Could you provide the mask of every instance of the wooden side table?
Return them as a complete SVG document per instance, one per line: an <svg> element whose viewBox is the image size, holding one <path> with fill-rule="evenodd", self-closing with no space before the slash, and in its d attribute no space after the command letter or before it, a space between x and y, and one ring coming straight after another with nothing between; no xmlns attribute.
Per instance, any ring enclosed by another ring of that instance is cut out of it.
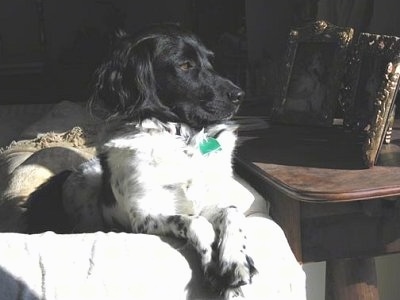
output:
<svg viewBox="0 0 400 300"><path fill-rule="evenodd" d="M256 126L249 130L243 129L240 134L242 143L238 149L235 166L238 173L246 179L271 202L271 216L283 229L294 253L300 263L326 261L326 299L333 300L379 299L374 260L373 256L400 252L400 201L395 201L400 194L400 127L395 123L391 144L383 146L377 166L367 170L362 167L360 146L355 137L344 136L334 129L315 129L308 128Z"/></svg>

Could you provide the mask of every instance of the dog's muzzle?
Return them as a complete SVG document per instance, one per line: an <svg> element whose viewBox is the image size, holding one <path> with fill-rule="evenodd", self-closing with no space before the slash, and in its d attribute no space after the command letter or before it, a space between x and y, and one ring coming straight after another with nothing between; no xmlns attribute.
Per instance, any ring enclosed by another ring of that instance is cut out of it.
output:
<svg viewBox="0 0 400 300"><path fill-rule="evenodd" d="M239 89L232 91L228 92L228 98L233 104L238 105L243 101L245 94L241 89Z"/></svg>

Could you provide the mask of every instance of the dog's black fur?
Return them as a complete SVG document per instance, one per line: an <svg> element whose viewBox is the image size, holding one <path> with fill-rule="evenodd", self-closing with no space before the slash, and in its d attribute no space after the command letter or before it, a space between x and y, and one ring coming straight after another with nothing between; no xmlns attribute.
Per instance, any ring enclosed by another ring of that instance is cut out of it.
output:
<svg viewBox="0 0 400 300"><path fill-rule="evenodd" d="M132 37L124 33L120 33L114 50L108 60L97 70L95 87L92 102L102 102L109 111L128 116L130 120L138 121L151 117L155 117L164 122L183 122L194 128L199 129L232 117L236 111L244 95L243 91L235 85L215 72L210 61L214 54L209 50L192 34L173 24L153 26L142 32L136 37Z"/></svg>
<svg viewBox="0 0 400 300"><path fill-rule="evenodd" d="M33 233L44 232L48 230L51 230L57 233L67 233L73 231L68 221L68 217L63 208L63 205L61 201L57 201L57 199L62 199L62 189L61 187L67 178L71 175L72 171L70 170L64 170L49 179L30 195L25 205L28 209L25 214L27 225L27 233Z"/></svg>
<svg viewBox="0 0 400 300"><path fill-rule="evenodd" d="M235 139L234 129L224 125L237 111L244 94L241 89L215 72L210 61L213 55L194 35L173 24L151 26L134 37L120 32L110 57L96 70L93 95L90 100L91 107L98 111L98 107L104 107L111 124L116 120L116 127L110 126L100 148L98 157L72 173L65 172L51 179L31 195L27 202L27 222L30 233L51 230L58 232L92 231L118 227L128 231L161 234L170 234L190 240L202 258L203 269L212 284L223 293L231 291L237 294L238 287L251 282L251 278L256 272L252 258L245 253L245 237L240 226L243 216L233 205L222 206L216 203L200 212L177 211L175 215L147 214L135 209L139 202L129 209L130 225L123 224L126 219L118 220L119 211L110 217L112 224L104 224L104 215L120 205L120 198L127 193L116 178L126 179L126 175L117 177L116 159L112 156L115 150L122 152L125 148L114 141L134 141L143 136L171 136L171 143L178 139L190 151L198 152L198 136L202 134L217 139L221 134L228 143L221 155L225 171L222 176L230 179L232 175L230 161ZM93 221L80 217L94 207L103 207L106 211ZM210 234L205 236L193 229L192 224L208 230L210 222L214 228L216 237L213 243L209 243ZM133 167L128 177L134 172L139 172L142 161L130 154L126 159ZM174 191L182 197L182 188L179 183L160 187L168 192ZM54 208L50 211L55 217L45 217L46 208L50 205ZM67 211L69 206L74 213L80 209L78 218ZM48 199L53 197L53 201L63 201L63 205L53 204ZM90 192L95 199L81 199ZM192 160L192 154L184 152L185 159ZM138 174L130 183L137 186ZM146 190L141 187L139 195L146 194ZM66 195L79 200L62 199ZM200 162L207 163L207 158L199 158ZM57 220L64 220L65 224L57 224ZM214 163L210 161L209 169L214 167ZM240 220L236 225L230 225L236 220ZM193 184L190 178L187 185ZM59 212L60 208L68 212ZM232 233L236 238L230 239ZM215 171L220 172L217 165Z"/></svg>

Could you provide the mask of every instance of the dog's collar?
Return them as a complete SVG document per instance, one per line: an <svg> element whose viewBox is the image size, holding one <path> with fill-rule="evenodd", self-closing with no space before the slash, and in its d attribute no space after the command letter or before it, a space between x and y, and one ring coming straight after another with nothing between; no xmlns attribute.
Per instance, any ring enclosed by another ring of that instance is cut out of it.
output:
<svg viewBox="0 0 400 300"><path fill-rule="evenodd" d="M201 139L197 144L198 144L198 148L200 152L203 156L206 156L212 153L218 152L218 151L222 150L221 145L217 139L219 132L214 136L209 136L206 134L204 129L202 129L198 135L202 138ZM180 136L185 135L182 131L182 124L178 123L175 126L176 130L176 134ZM189 139L188 138L187 143Z"/></svg>
<svg viewBox="0 0 400 300"><path fill-rule="evenodd" d="M198 148L200 152L203 156L206 156L212 153L219 152L217 151L223 150L222 149L221 145L217 139L218 135L219 137L220 132L218 132L213 136L209 136L206 134L204 129L203 129L196 135L202 138L197 142ZM188 136L188 130L187 126L180 123L174 123L175 131L174 133L177 135L182 136L186 138L186 139L188 143L192 137L193 139L193 132L191 132L189 139Z"/></svg>
<svg viewBox="0 0 400 300"><path fill-rule="evenodd" d="M199 149L201 153L201 154L205 156L218 151L222 150L221 146L217 139L212 137L205 137L199 144Z"/></svg>
<svg viewBox="0 0 400 300"><path fill-rule="evenodd" d="M210 135L204 127L200 132L194 132L190 127L185 124L181 123L170 122L164 123L157 120L152 119L150 124L146 124L146 127L153 127L153 123L157 127L159 126L171 134L178 136L185 140L188 144L195 140L195 144L197 144L198 150L204 157L212 153L218 152L222 150L221 144L219 143L218 138L220 134L223 130L219 130Z"/></svg>

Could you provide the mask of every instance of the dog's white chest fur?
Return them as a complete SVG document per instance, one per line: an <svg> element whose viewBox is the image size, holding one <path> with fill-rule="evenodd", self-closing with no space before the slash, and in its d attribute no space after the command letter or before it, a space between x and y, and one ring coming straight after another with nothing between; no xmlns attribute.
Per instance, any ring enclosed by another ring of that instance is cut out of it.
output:
<svg viewBox="0 0 400 300"><path fill-rule="evenodd" d="M210 127L195 133L183 124L165 123L152 119L146 120L136 127L136 132L113 138L105 144L104 150L107 155L107 162L110 169L110 184L118 206L105 210L105 218L123 220L126 225L130 222L127 213L132 211L154 215L161 214L165 215L182 214L198 214L201 210L210 205L215 205L221 200L232 179L231 159L236 140L235 130L237 126L222 124ZM219 144L218 149L213 149L208 153L203 154L199 148L210 140Z"/></svg>

